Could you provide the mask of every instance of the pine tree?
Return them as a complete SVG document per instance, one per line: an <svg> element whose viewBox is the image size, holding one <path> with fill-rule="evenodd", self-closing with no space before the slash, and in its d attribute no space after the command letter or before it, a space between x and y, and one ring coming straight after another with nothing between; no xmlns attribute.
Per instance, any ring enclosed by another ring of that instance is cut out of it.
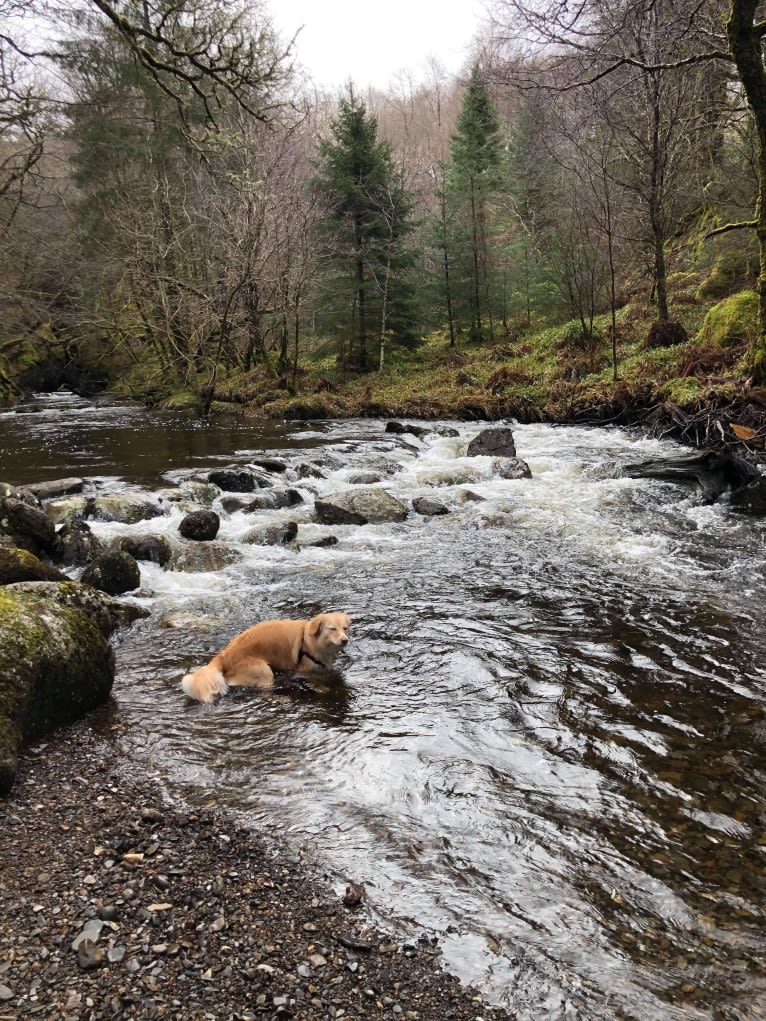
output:
<svg viewBox="0 0 766 1021"><path fill-rule="evenodd" d="M377 138L377 121L350 90L348 98L341 99L338 116L331 122L331 137L320 143L317 174L313 183L325 211L318 226L323 242L325 288L328 307L335 310L337 324L346 327L350 343L348 358L340 357L352 368L364 371L372 366L370 343L373 336L379 339L381 368L387 333L404 340L412 340L414 312L407 272L414 258L406 243L411 225L412 201L393 163L390 144Z"/></svg>
<svg viewBox="0 0 766 1021"><path fill-rule="evenodd" d="M473 339L480 340L493 337L495 314L492 281L493 270L492 253L494 226L491 221L491 201L501 188L503 177L503 155L498 117L479 64L473 66L457 123L457 129L451 140L451 165L448 186L456 224L463 226L454 261L458 266L462 261L465 301L469 312L470 332ZM460 259L460 247L470 259Z"/></svg>

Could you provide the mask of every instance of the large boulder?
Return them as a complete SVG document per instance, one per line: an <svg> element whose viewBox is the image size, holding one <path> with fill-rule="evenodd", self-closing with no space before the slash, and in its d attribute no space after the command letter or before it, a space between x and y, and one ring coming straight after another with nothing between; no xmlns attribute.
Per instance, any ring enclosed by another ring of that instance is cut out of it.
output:
<svg viewBox="0 0 766 1021"><path fill-rule="evenodd" d="M34 581L65 580L66 576L60 571L45 564L37 557L26 549L0 547L0 585L7 585L15 582Z"/></svg>
<svg viewBox="0 0 766 1021"><path fill-rule="evenodd" d="M13 595L21 593L30 593L38 597L84 613L106 638L116 630L128 626L136 620L150 616L150 611L133 603L124 602L88 585L67 580L63 582L23 582L9 585L6 590Z"/></svg>
<svg viewBox="0 0 766 1021"><path fill-rule="evenodd" d="M26 549L37 556L52 551L55 545L55 528L52 522L41 508L20 497L17 490L17 495L11 495L0 498L0 534L9 538L15 546Z"/></svg>
<svg viewBox="0 0 766 1021"><path fill-rule="evenodd" d="M325 524L355 524L359 525L398 522L404 520L408 513L407 507L380 487L364 487L333 494L329 494L315 500L315 512L318 521Z"/></svg>
<svg viewBox="0 0 766 1021"><path fill-rule="evenodd" d="M516 457L516 450L512 430L507 427L493 427L482 431L468 444L467 455L472 456Z"/></svg>
<svg viewBox="0 0 766 1021"><path fill-rule="evenodd" d="M221 490L228 492L252 492L256 489L270 484L252 472L238 468L215 469L207 474L207 479Z"/></svg>
<svg viewBox="0 0 766 1021"><path fill-rule="evenodd" d="M292 520L278 524L274 524L252 529L243 536L241 541L246 544L259 545L285 545L294 541L298 533L298 524Z"/></svg>
<svg viewBox="0 0 766 1021"><path fill-rule="evenodd" d="M81 577L82 582L110 595L119 595L138 588L140 584L140 569L134 557L127 553L119 550L113 550L100 555L86 567Z"/></svg>
<svg viewBox="0 0 766 1021"><path fill-rule="evenodd" d="M114 678L114 652L100 629L80 610L51 601L38 593L5 588L0 593L0 794L7 794L14 781L20 751L25 742L37 739L57 727L71 722L105 701L110 693Z"/></svg>

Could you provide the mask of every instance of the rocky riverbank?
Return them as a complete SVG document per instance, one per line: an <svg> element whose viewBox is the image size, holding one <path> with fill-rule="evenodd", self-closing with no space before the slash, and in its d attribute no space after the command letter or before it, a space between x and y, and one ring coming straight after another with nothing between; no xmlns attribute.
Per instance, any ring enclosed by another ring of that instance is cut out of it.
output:
<svg viewBox="0 0 766 1021"><path fill-rule="evenodd" d="M26 751L14 789L0 807L0 1021L30 1018L70 1021L167 1018L187 1021L271 1018L323 1019L395 1018L464 1021L503 1016L487 1007L480 996L440 970L438 948L424 935L413 944L400 944L370 925L363 906L348 906L333 891L308 878L306 865L292 851L266 842L235 819L211 806L201 810L167 802L158 783L122 757L118 748L85 720Z"/></svg>

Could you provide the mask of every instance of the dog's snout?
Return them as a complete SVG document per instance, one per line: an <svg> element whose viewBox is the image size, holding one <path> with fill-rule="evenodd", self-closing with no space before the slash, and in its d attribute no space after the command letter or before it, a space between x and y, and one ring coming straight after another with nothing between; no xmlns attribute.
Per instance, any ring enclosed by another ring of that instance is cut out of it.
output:
<svg viewBox="0 0 766 1021"><path fill-rule="evenodd" d="M340 642L341 646L344 647L348 644L349 640L347 637L343 637Z"/></svg>

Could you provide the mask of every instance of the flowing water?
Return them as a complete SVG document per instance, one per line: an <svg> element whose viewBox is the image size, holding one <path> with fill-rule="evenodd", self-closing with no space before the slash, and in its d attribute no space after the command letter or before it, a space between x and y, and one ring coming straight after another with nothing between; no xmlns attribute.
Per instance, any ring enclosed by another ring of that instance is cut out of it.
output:
<svg viewBox="0 0 766 1021"><path fill-rule="evenodd" d="M401 934L438 936L447 967L526 1021L546 1019L746 1019L766 1016L766 730L764 522L700 504L680 486L621 477L620 466L677 448L619 430L514 425L517 453L531 465L532 480L503 481L492 458L466 458L466 445L482 426L449 422L459 435L391 436L377 420L313 424L205 423L56 395L0 415L0 478L17 483L81 473L100 490L183 488L204 470L275 452L288 461L287 484L299 488L306 502L290 510L223 514L215 568L187 561L184 571L143 564L140 600L153 614L118 638L114 713L131 754L150 760L172 790L244 812L254 826L306 847L341 889L346 878L365 883L372 908ZM259 618L311 615L324 608L346 609L354 619L349 654L340 660L344 683L328 689L267 694L237 690L214 706L191 705L180 692L179 677ZM447 504L449 516L427 518L413 513L401 524L326 528L312 521L313 495L344 489L357 472L377 472L389 492L405 502L423 494ZM336 547L292 549L241 543L253 523L297 520L301 543L334 532ZM172 503L169 515L131 526L93 522L103 539L130 533L164 533L180 548L177 526L184 512ZM320 465L324 478L300 478L299 465Z"/></svg>

